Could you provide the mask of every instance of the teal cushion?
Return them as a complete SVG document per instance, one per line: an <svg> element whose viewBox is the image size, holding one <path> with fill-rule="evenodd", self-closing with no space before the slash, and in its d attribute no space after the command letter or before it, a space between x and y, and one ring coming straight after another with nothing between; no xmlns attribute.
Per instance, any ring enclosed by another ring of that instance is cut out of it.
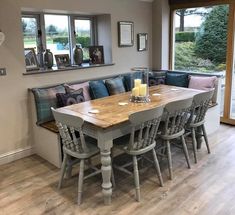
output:
<svg viewBox="0 0 235 215"><path fill-rule="evenodd" d="M124 85L126 89L126 91L131 91L131 90L133 87L133 80L135 79L139 79L143 80L143 73L141 72L133 72L135 73L131 73L123 76L123 79Z"/></svg>
<svg viewBox="0 0 235 215"><path fill-rule="evenodd" d="M115 95L120 93L124 93L125 92L125 88L123 82L123 78L121 77L116 77L118 78L109 79L105 80L105 84L108 90L110 96L111 95Z"/></svg>
<svg viewBox="0 0 235 215"><path fill-rule="evenodd" d="M37 115L37 124L41 124L46 122L54 120L54 118L51 111L51 107L57 108L59 107L56 95L58 93L65 93L65 89L63 85L57 85L57 86L45 88L36 88L32 89L32 91L34 95L36 107Z"/></svg>
<svg viewBox="0 0 235 215"><path fill-rule="evenodd" d="M189 80L188 78L188 74L178 74L170 72L167 72L166 77L166 84L169 85L177 86L182 87L188 87Z"/></svg>
<svg viewBox="0 0 235 215"><path fill-rule="evenodd" d="M89 82L90 92L92 99L96 99L105 97L109 96L108 90L107 89L103 81L104 80L99 80L95 81L91 81Z"/></svg>

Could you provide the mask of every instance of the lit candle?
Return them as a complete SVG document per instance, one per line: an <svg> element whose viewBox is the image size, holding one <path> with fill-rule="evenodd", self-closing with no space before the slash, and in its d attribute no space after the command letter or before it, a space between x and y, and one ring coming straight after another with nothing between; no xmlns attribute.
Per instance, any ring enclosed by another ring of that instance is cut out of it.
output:
<svg viewBox="0 0 235 215"><path fill-rule="evenodd" d="M140 87L141 81L141 79L135 79L134 81L134 85L135 89L136 87Z"/></svg>
<svg viewBox="0 0 235 215"><path fill-rule="evenodd" d="M132 90L132 96L139 96L139 87L134 87Z"/></svg>
<svg viewBox="0 0 235 215"><path fill-rule="evenodd" d="M147 84L140 84L139 91L139 95L142 96L146 96L147 94Z"/></svg>

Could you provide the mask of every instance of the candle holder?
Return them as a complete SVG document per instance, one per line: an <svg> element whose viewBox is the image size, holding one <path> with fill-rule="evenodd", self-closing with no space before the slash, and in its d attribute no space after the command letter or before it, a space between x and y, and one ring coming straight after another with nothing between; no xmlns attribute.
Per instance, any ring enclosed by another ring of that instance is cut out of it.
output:
<svg viewBox="0 0 235 215"><path fill-rule="evenodd" d="M137 68L132 68L132 71L134 71L134 74L132 74L132 87L133 85L131 92L130 101L136 103L146 103L150 102L149 93L149 83L148 85L149 77L149 72L148 68L140 67L135 67Z"/></svg>

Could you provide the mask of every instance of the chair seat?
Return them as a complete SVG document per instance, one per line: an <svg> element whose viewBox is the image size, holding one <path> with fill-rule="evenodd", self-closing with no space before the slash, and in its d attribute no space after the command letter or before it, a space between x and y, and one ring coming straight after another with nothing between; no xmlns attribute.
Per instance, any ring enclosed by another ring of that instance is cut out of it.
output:
<svg viewBox="0 0 235 215"><path fill-rule="evenodd" d="M153 144L150 145L144 148L140 149L132 150L134 149L130 150L128 147L129 142L130 138L130 134L123 136L114 140L113 142L115 146L116 147L128 154L131 155L140 155L145 153L151 150L156 146L156 142L154 140Z"/></svg>
<svg viewBox="0 0 235 215"><path fill-rule="evenodd" d="M87 136L85 136L86 146L88 150L87 152L82 152L84 153L79 152L75 152L71 150L70 150L67 148L63 147L63 150L68 154L79 159L86 159L99 153L99 148L97 146L97 140L91 137ZM79 144L80 143L80 139L78 139Z"/></svg>

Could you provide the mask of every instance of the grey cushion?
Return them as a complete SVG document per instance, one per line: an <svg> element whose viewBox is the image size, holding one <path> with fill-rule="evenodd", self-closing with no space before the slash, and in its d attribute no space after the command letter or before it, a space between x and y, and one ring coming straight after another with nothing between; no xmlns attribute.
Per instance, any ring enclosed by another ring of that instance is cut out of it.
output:
<svg viewBox="0 0 235 215"><path fill-rule="evenodd" d="M120 93L124 93L125 92L125 88L123 82L123 78L121 77L116 77L118 78L110 79L105 80L105 84L107 88L110 95L115 95Z"/></svg>

